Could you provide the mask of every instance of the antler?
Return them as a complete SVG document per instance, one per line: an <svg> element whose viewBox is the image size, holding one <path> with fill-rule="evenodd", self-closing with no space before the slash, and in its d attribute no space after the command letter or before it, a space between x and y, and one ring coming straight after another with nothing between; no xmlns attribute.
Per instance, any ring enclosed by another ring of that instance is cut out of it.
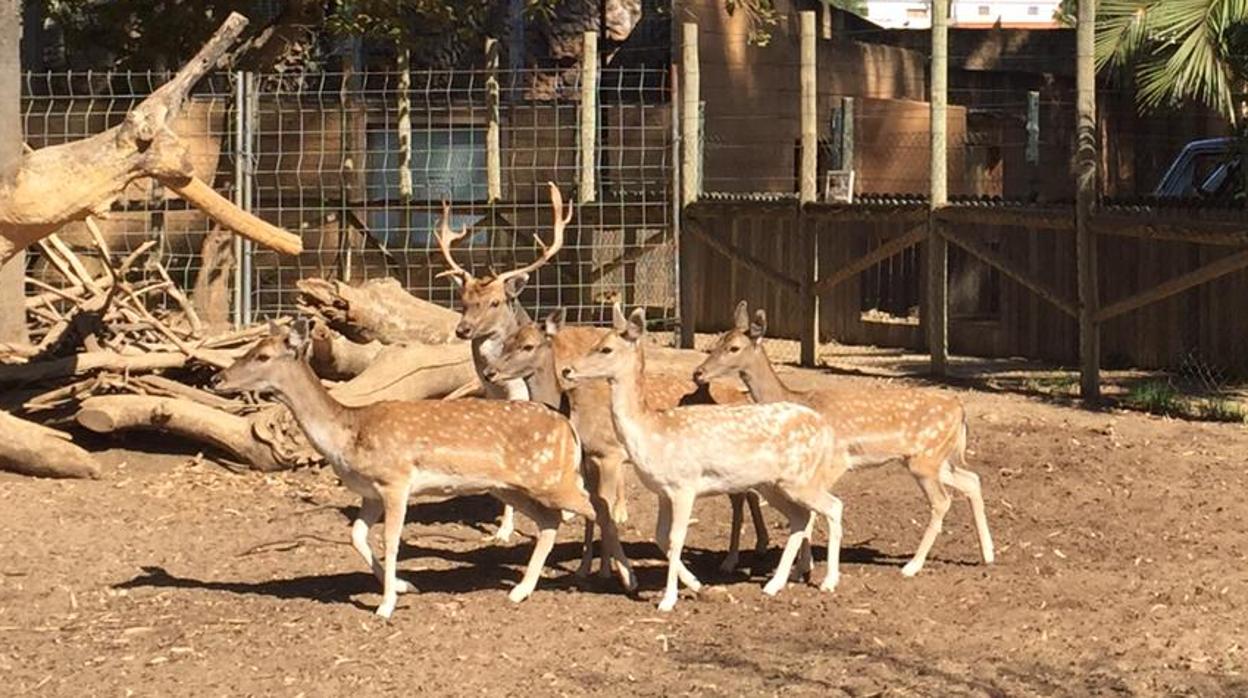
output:
<svg viewBox="0 0 1248 698"><path fill-rule="evenodd" d="M520 268L501 273L496 278L500 281L531 272L541 267L557 254L563 245L565 227L570 221L573 214L573 206L569 205L565 213L561 192L553 182L548 182L553 214L553 232L552 241L549 246L535 235L535 239L542 251L541 257L530 264Z"/></svg>
<svg viewBox="0 0 1248 698"><path fill-rule="evenodd" d="M450 204L444 199L442 206L442 213L439 230L436 235L441 252L449 268L434 277L439 278L446 276L461 276L467 279L471 279L472 275L454 260L450 247L453 243L463 238L467 233L467 224L457 233L453 232L450 226Z"/></svg>

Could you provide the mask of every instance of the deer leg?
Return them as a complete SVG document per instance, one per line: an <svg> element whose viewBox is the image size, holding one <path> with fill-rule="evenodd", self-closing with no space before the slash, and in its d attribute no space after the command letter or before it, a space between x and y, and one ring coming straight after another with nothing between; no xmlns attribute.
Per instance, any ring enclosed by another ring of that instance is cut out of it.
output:
<svg viewBox="0 0 1248 698"><path fill-rule="evenodd" d="M931 509L930 519L914 557L902 568L902 574L908 577L916 575L922 568L936 538L942 530L943 518L950 507L951 501L948 493L937 477L931 477L916 475L920 486L928 498Z"/></svg>
<svg viewBox="0 0 1248 698"><path fill-rule="evenodd" d="M669 566L665 591L658 607L659 611L671 611L677 602L680 577L680 571L683 567L681 556L692 512L695 496L693 492L678 491L671 495L671 525L667 551ZM698 591L699 586L693 589Z"/></svg>
<svg viewBox="0 0 1248 698"><path fill-rule="evenodd" d="M510 504L505 504L499 523L497 530L492 534L486 536L482 539L488 542L509 543L511 538L515 531L514 514L514 509Z"/></svg>
<svg viewBox="0 0 1248 698"><path fill-rule="evenodd" d="M394 610L397 602L398 587L396 577L397 555L408 504L408 491L405 486L383 493L384 501L384 564L383 599L375 614L389 620Z"/></svg>
<svg viewBox="0 0 1248 698"><path fill-rule="evenodd" d="M971 505L981 550L982 558L985 564L992 564L995 558L993 542L988 525L979 476L974 472L956 467L952 463L946 462L947 468L942 468L940 475L940 481L964 494L968 499Z"/></svg>
<svg viewBox="0 0 1248 698"><path fill-rule="evenodd" d="M732 514L730 529L729 551L719 566L720 573L728 573L733 571L737 568L739 561L740 540L743 524L743 515L746 495L742 493L729 494Z"/></svg>
<svg viewBox="0 0 1248 698"><path fill-rule="evenodd" d="M829 534L827 555L828 569L824 579L820 586L821 591L833 591L839 582L839 560L843 529L842 521L843 503L840 499L825 491L817 491L803 493L801 501L815 512L824 516L828 524ZM804 542L804 550L810 551L810 538L809 534ZM813 528L814 517L810 522Z"/></svg>
<svg viewBox="0 0 1248 698"><path fill-rule="evenodd" d="M672 501L662 492L659 496L659 509L656 526L656 541L664 555L670 557L670 542L672 526L673 510ZM701 583L677 558L676 562L680 581L696 592L701 589Z"/></svg>
<svg viewBox="0 0 1248 698"><path fill-rule="evenodd" d="M612 463L610 477L615 481L615 489L612 501L611 513L617 525L624 525L628 519L628 512L625 471L626 458L624 454L617 454L612 456ZM603 478L609 477L604 472Z"/></svg>
<svg viewBox="0 0 1248 698"><path fill-rule="evenodd" d="M815 517L812 516L805 532L805 536L802 540L789 581L808 581L813 570L814 563L813 558L812 543Z"/></svg>
<svg viewBox="0 0 1248 698"><path fill-rule="evenodd" d="M759 495L755 491L750 491L745 494L746 501L749 505L752 522L756 536L755 549L756 556L760 557L766 554L770 543L766 520L762 514Z"/></svg>
<svg viewBox="0 0 1248 698"><path fill-rule="evenodd" d="M535 546L521 581L508 595L510 601L518 603L528 598L532 593L543 571L547 558L553 547L562 516L559 511L541 505L535 502L517 500L517 504L525 514L534 520L539 530Z"/></svg>
<svg viewBox="0 0 1248 698"><path fill-rule="evenodd" d="M600 461L597 457L587 456L582 458L582 477L600 527L605 513L609 514L609 500L603 494L603 469ZM584 538L581 562L574 574L578 578L585 578L590 574L594 557L593 548L594 530L595 522L585 519ZM604 545L600 550L603 559L602 564L605 569L609 567L609 557Z"/></svg>
<svg viewBox="0 0 1248 698"><path fill-rule="evenodd" d="M606 507L605 516L599 512L599 526L602 532L603 540L600 552L601 558L599 573L601 577L609 577L615 552L607 541L608 534L614 536L618 545L618 526L627 519L627 510L623 472L623 454L613 453L598 460L598 491L601 499ZM623 564L627 565L627 559L623 557Z"/></svg>
<svg viewBox="0 0 1248 698"><path fill-rule="evenodd" d="M369 532L381 517L383 510L382 501L372 498L363 498L358 514L352 525L352 544L377 579L384 582L384 570L381 564L374 556L369 541ZM414 586L405 580L396 578L396 592L400 594L409 593L415 591Z"/></svg>
<svg viewBox="0 0 1248 698"><path fill-rule="evenodd" d="M778 564L771 579L763 588L763 592L770 596L776 595L787 585L792 567L801 547L802 543L808 536L813 516L809 510L793 501L785 501L783 508L785 513L788 517L790 532Z"/></svg>

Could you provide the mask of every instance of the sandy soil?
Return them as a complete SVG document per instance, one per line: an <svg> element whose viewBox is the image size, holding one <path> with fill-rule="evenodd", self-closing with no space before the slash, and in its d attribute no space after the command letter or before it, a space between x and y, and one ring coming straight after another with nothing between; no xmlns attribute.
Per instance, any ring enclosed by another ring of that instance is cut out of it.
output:
<svg viewBox="0 0 1248 698"><path fill-rule="evenodd" d="M842 483L847 519L841 585L833 595L795 584L773 600L760 592L778 550L759 561L745 554L754 571L726 577L714 572L726 544L727 500L704 500L697 506L686 561L715 591L684 597L673 613L660 616L654 608L663 573L652 535L654 498L632 482L631 518L624 531L628 552L641 566L642 593L631 599L609 582L580 583L571 575L579 555L579 524L565 527L548 573L531 600L514 607L505 598L532 546L527 536L505 546L481 542L500 509L491 499L471 499L412 508L399 566L421 593L402 597L392 622L373 617L380 589L349 546L348 518L357 503L326 471L236 475L193 454L157 455L168 443L133 438L94 443L108 464L105 480L90 482L45 481L0 475L0 672L8 695L575 695L1246 695L1248 638L1248 428L1225 424L1189 423L1133 413L1093 412L1014 395L957 390L971 413L971 467L983 476L999 563L981 566L967 505L957 502L927 568L914 580L899 573L926 523L925 504L909 476L896 466L851 474ZM879 385L885 380L788 369L784 375L798 385ZM776 541L783 522L768 511Z"/></svg>

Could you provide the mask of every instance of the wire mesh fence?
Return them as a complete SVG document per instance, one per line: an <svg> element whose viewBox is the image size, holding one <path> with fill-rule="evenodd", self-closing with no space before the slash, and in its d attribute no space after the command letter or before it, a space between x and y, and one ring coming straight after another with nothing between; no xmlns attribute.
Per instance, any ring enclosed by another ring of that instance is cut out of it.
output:
<svg viewBox="0 0 1248 698"><path fill-rule="evenodd" d="M564 305L573 321L609 321L605 300L646 306L654 317L669 324L675 319L673 128L667 69L607 69L598 72L595 104L583 105L578 73L475 70L303 75L297 79L244 73L214 75L202 83L174 129L190 146L195 173L246 209L303 237L304 253L290 258L240 242L234 298L235 319L245 322L295 309L297 279L317 276L356 282L391 276L416 295L450 306L456 301L451 283L436 276L446 268L433 237L444 201L450 205L452 226L472 231L456 248L457 261L478 275L525 264L540 252L535 237L550 241L552 214L547 182L554 183L574 208L563 251L532 277L520 300L536 314ZM35 149L97 134L120 122L128 111L169 76L149 73L28 74L23 107L27 142ZM114 249L125 253L152 239L179 284L194 286L210 222L172 195L142 179L130 187L102 227ZM581 122L593 108L593 163L586 163ZM61 233L69 243L89 251L90 237L73 227ZM34 276L44 273L37 253L30 264Z"/></svg>

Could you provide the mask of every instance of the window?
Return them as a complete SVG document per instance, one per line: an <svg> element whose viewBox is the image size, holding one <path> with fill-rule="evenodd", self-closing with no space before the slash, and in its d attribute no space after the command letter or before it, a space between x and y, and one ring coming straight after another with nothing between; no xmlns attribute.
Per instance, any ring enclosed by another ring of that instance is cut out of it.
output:
<svg viewBox="0 0 1248 698"><path fill-rule="evenodd" d="M408 212L409 229L404 231L398 176L400 157L398 133L392 128L372 128L367 135L366 178L370 207L367 223L375 234L390 246L424 245L438 220L438 212L423 205L447 200L453 203L465 204L486 199L485 130L474 125L449 127L417 128L412 130L410 168L412 176L412 201L422 205L420 210ZM452 215L451 225L456 228L478 222L482 216L458 213Z"/></svg>
<svg viewBox="0 0 1248 698"><path fill-rule="evenodd" d="M912 8L906 10L906 16L908 20L922 20L927 18L927 10L922 8Z"/></svg>
<svg viewBox="0 0 1248 698"><path fill-rule="evenodd" d="M991 10L990 6L984 5L980 5L978 8L978 15L982 16L986 16L990 15Z"/></svg>
<svg viewBox="0 0 1248 698"><path fill-rule="evenodd" d="M1028 7L1027 14L1031 16L1039 16L1039 7L1034 5Z"/></svg>

